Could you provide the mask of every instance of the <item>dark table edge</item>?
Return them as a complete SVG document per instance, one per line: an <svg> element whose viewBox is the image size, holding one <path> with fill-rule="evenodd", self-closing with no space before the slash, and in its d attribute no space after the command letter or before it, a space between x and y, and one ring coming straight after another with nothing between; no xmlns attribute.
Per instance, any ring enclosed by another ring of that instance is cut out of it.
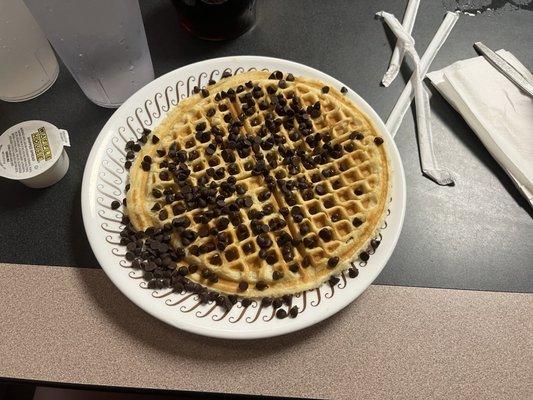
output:
<svg viewBox="0 0 533 400"><path fill-rule="evenodd" d="M182 390L148 388L104 385L99 385L80 383L70 383L54 381L46 381L35 379L27 379L6 377L0 376L0 383L11 384L25 384L48 387L71 389L80 389L98 391L110 391L122 393L159 394L160 395L180 395L187 396L194 399L238 399L242 400L247 399L262 400L260 399L271 400L275 400L294 399L292 400L304 399L299 397L251 395L247 394L212 392L205 392ZM305 398L307 399L315 399L317 398Z"/></svg>
<svg viewBox="0 0 533 400"><path fill-rule="evenodd" d="M533 291L499 290L481 289L471 288L467 288L443 286L429 286L401 284L396 284L380 283L376 282L377 278L371 285L398 287L419 288L426 289L449 290L471 291L476 292L501 293L518 294L533 294ZM79 270L102 270L105 274L105 272L101 266L78 267L74 266L54 265L37 264L25 263L18 263L4 262L0 261L0 264L13 265L40 267L59 268L71 268Z"/></svg>

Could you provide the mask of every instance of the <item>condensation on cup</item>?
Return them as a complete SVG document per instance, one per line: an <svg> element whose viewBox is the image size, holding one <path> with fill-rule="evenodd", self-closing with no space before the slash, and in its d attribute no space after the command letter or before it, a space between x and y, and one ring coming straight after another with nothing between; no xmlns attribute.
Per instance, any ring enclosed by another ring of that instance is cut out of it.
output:
<svg viewBox="0 0 533 400"><path fill-rule="evenodd" d="M118 107L135 92L154 78L154 73L138 0L102 0L80 1L48 0L25 0L26 4L34 16L50 42L85 94L92 102L104 107Z"/></svg>
<svg viewBox="0 0 533 400"><path fill-rule="evenodd" d="M49 43L22 0L0 0L0 100L11 102L25 101L38 96L52 86L58 76L59 68L56 58Z"/></svg>

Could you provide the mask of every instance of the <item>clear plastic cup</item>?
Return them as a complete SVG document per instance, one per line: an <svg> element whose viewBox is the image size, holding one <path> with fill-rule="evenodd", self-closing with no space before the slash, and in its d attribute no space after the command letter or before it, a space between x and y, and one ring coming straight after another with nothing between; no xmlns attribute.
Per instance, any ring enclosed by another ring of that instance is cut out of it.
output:
<svg viewBox="0 0 533 400"><path fill-rule="evenodd" d="M52 86L58 76L59 68L56 58L50 45L29 11L21 0L0 0L0 100L11 102L25 101L38 96Z"/></svg>
<svg viewBox="0 0 533 400"><path fill-rule="evenodd" d="M105 107L118 107L132 94L154 78L153 68L138 1L134 0L99 0L83 1L45 0L25 0L26 4L45 33L48 39L87 97L96 104Z"/></svg>

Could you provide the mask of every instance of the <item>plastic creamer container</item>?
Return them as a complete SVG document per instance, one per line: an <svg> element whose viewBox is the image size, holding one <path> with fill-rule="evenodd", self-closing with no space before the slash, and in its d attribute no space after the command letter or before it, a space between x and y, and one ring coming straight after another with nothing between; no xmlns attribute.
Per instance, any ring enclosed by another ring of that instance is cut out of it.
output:
<svg viewBox="0 0 533 400"><path fill-rule="evenodd" d="M33 120L20 123L6 130L0 137L0 176L10 179L17 180L26 185L33 188L43 188L57 183L66 173L69 167L69 159L64 147L70 147L68 132L44 121Z"/></svg>

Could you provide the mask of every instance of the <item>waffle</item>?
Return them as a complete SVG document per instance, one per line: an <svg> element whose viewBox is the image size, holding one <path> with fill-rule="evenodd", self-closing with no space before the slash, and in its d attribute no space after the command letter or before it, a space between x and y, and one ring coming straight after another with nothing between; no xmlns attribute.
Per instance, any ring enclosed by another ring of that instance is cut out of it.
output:
<svg viewBox="0 0 533 400"><path fill-rule="evenodd" d="M130 188L127 194L127 213L133 228L170 245L173 262L164 262L165 254L156 261L172 269L187 265L187 279L219 292L247 297L277 297L314 288L349 266L351 259L361 253L376 233L386 210L390 181L387 147L367 117L339 91L314 80L275 73L254 71L225 78L183 100L147 138L147 142L138 153L130 169Z"/></svg>

